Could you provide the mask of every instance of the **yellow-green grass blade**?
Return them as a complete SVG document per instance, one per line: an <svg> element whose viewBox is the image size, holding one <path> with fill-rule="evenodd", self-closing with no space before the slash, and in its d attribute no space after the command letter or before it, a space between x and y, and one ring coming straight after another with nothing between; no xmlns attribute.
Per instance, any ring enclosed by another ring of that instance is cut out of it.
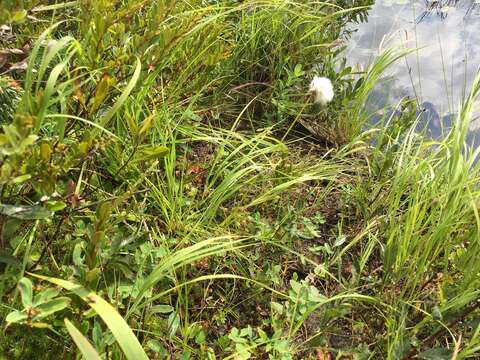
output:
<svg viewBox="0 0 480 360"><path fill-rule="evenodd" d="M129 96L136 84L139 78L141 71L141 62L137 57L136 67L133 75L126 87L121 94L117 100L109 110L100 118L99 122L100 126L105 127L118 110L120 109Z"/></svg>
<svg viewBox="0 0 480 360"><path fill-rule="evenodd" d="M101 358L95 349L80 331L66 318L64 320L67 330L82 354L85 360L100 360Z"/></svg>
<svg viewBox="0 0 480 360"><path fill-rule="evenodd" d="M132 360L149 360L138 340L126 322L115 309L115 308L102 298L92 291L86 289L80 285L61 279L33 274L31 275L54 284L74 293L85 301L88 305L92 307L102 319L108 327L117 341L124 353L127 359Z"/></svg>

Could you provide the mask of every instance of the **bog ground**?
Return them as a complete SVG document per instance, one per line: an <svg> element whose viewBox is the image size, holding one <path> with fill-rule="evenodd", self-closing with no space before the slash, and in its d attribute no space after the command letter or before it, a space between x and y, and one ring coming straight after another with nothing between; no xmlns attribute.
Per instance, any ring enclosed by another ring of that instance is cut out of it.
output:
<svg viewBox="0 0 480 360"><path fill-rule="evenodd" d="M479 180L478 150L465 142L480 90L480 77L469 79L471 94L465 98L452 129L440 141L427 138L419 123L420 112L414 99L404 98L376 123L365 107L368 96L388 66L406 56L400 49L385 50L363 73L346 66L343 49L349 38L345 25L365 20L370 1L214 1L84 0L64 2L31 1L0 3L0 282L2 331L0 352L3 359L298 359L463 359L480 357L479 289L480 251ZM329 78L335 94L328 104L317 103L309 88L314 76Z"/></svg>

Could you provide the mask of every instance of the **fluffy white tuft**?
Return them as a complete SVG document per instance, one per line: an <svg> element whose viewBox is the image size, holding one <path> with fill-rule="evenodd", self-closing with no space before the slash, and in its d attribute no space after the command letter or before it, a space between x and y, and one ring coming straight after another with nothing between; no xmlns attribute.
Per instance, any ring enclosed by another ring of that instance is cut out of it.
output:
<svg viewBox="0 0 480 360"><path fill-rule="evenodd" d="M315 102L320 104L325 105L330 102L331 102L334 96L334 92L332 83L329 78L315 76L310 84L310 92L314 93L315 98Z"/></svg>

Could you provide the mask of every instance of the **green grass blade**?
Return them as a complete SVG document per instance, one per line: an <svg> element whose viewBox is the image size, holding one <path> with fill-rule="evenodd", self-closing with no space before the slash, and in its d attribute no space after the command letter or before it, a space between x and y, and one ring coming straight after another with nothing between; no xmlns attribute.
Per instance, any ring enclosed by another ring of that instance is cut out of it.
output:
<svg viewBox="0 0 480 360"><path fill-rule="evenodd" d="M118 140L120 138L119 137L115 135L115 134L94 122L88 120L80 117L66 114L50 114L45 116L46 119L50 118L54 119L56 118L60 119L59 121L63 119L70 119L82 122L95 128L99 131L103 132L114 138Z"/></svg>
<svg viewBox="0 0 480 360"><path fill-rule="evenodd" d="M115 309L115 308L102 298L95 293L77 284L61 279L31 274L31 275L54 284L74 293L85 301L88 305L92 307L102 319L108 327L117 341L124 353L127 359L132 360L149 360L141 345L128 325L125 321Z"/></svg>
<svg viewBox="0 0 480 360"><path fill-rule="evenodd" d="M95 349L90 343L76 327L66 318L64 320L67 329L70 335L82 354L85 360L100 360L101 358Z"/></svg>
<svg viewBox="0 0 480 360"><path fill-rule="evenodd" d="M78 6L78 1L71 1L67 2L49 5L41 5L34 7L34 8L30 10L35 13L36 12L40 12L58 10L67 8L71 7L75 7Z"/></svg>
<svg viewBox="0 0 480 360"><path fill-rule="evenodd" d="M115 114L121 107L128 97L132 91L136 84L139 78L141 70L141 61L137 58L136 68L133 75L128 84L120 96L115 103L101 118L99 122L100 126L106 126L111 119Z"/></svg>

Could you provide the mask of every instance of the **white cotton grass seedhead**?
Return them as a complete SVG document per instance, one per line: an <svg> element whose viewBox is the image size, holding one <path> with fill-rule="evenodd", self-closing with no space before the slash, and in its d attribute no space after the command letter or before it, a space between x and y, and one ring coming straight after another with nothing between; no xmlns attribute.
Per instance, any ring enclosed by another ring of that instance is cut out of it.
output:
<svg viewBox="0 0 480 360"><path fill-rule="evenodd" d="M310 91L314 96L315 102L320 104L325 105L331 102L334 96L334 92L332 83L329 78L323 77L315 76L310 84Z"/></svg>

